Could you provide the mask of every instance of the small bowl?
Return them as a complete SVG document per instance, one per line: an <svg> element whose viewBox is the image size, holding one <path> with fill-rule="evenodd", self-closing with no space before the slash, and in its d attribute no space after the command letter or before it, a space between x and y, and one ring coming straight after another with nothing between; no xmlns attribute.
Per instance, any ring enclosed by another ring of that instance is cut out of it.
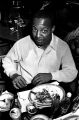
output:
<svg viewBox="0 0 79 120"><path fill-rule="evenodd" d="M26 111L30 114L34 114L38 111L37 110L35 106L31 104L29 104L28 106L27 104Z"/></svg>
<svg viewBox="0 0 79 120"><path fill-rule="evenodd" d="M34 116L29 120L49 120L49 119L46 115L40 114Z"/></svg>

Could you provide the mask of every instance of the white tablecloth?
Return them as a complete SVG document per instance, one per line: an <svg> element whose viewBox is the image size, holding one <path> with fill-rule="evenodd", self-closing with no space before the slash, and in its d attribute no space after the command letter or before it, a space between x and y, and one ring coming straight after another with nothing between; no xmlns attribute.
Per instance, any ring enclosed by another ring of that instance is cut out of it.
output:
<svg viewBox="0 0 79 120"><path fill-rule="evenodd" d="M26 90L28 91L19 92L17 93L19 101L20 101L21 107L21 111L22 113L27 111L26 108L26 106L30 104L30 102L28 98L30 90Z"/></svg>

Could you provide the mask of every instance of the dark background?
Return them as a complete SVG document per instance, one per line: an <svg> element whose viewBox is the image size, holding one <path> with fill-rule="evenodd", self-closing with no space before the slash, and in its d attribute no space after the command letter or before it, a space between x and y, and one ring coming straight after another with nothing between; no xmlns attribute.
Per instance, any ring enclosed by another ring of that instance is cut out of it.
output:
<svg viewBox="0 0 79 120"><path fill-rule="evenodd" d="M78 18L79 14L78 16L79 12L78 14L79 8L79 1L77 0L4 0L0 0L0 10L2 14L2 21L6 21L4 20L8 19L9 13L10 13L13 6L12 3L13 5L12 1L15 1L15 5L16 3L16 1L19 1L19 3L20 9L18 9L22 16L23 17L27 19L31 18L34 13L40 9L45 2L46 1L50 2L51 3L47 6L48 8L48 9L51 13L52 15L52 12L55 8L56 12L56 19L58 23L56 24L61 24L62 22L65 23L69 21L70 21L70 22L75 24L75 26L71 26L73 27L71 29L67 28L71 31L73 28L74 27L76 27L76 23L79 23L79 16Z"/></svg>

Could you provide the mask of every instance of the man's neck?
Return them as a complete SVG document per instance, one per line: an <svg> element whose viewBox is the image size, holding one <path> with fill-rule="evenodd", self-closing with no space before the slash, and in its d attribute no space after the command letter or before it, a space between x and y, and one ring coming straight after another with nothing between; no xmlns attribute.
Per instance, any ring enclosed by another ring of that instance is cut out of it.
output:
<svg viewBox="0 0 79 120"><path fill-rule="evenodd" d="M39 48L45 50L48 46L49 45L45 46L36 46Z"/></svg>

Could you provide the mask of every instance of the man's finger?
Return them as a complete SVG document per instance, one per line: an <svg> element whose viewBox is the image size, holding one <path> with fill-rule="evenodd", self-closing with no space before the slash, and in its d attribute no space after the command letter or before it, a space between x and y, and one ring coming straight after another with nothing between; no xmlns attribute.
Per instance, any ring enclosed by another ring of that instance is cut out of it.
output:
<svg viewBox="0 0 79 120"><path fill-rule="evenodd" d="M20 80L18 81L20 85L25 86L26 84L27 83L23 80Z"/></svg>
<svg viewBox="0 0 79 120"><path fill-rule="evenodd" d="M15 82L14 81L13 85L16 89L20 89L19 88Z"/></svg>
<svg viewBox="0 0 79 120"><path fill-rule="evenodd" d="M38 83L42 80L39 78L35 78L37 79L34 79L33 83L37 84Z"/></svg>

